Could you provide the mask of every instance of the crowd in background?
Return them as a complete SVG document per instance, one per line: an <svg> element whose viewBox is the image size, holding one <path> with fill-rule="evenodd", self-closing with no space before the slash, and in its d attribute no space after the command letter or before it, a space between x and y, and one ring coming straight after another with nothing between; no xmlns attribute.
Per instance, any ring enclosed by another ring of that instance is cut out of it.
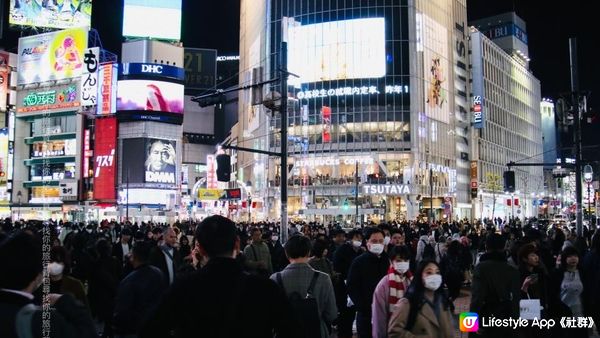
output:
<svg viewBox="0 0 600 338"><path fill-rule="evenodd" d="M36 251L32 240L39 240L45 227L50 230L51 242L49 272L51 294L66 295L53 303L66 323L58 324L75 337L159 337L159 332L184 338L198 323L198 313L213 318L206 307L212 300L217 304L215 321L231 323L241 320L255 329L245 327L248 332L269 332L278 337L298 335L300 331L288 329L307 319L294 315L295 306L305 306L294 295L313 294L318 304L318 332L307 336L368 337L409 337L413 334L435 337L453 337L458 322L454 312L454 302L465 288L471 289L471 312L499 318L518 318L520 299L539 299L542 319L559 319L563 316L590 316L600 324L600 231L586 227L579 238L573 228L530 221L523 224L517 220L487 220L473 224L466 221L429 224L417 221L359 225L351 230L334 223L291 222L287 242L282 244L279 223L234 223L224 218L210 218L199 226L194 222L178 222L174 224L102 222L98 224L4 220L0 234L0 262L4 271L0 278L0 320L10 323L23 315L12 303L13 290L28 290L33 279L19 281L26 269L18 257L30 256L29 261L41 260L26 249L27 242ZM586 329L536 331L530 328L518 330L518 336L587 337L591 332ZM221 275L253 276L245 282L217 282L207 277L216 272ZM499 329L481 329L478 336L501 337L515 332ZM249 305L225 307L217 298L221 293ZM30 288L34 304L41 304L42 288ZM230 234L222 232L230 224L236 244L223 240ZM11 337L15 327L0 328L0 337ZM211 332L210 324L205 324L198 333ZM208 336L236 336L225 331ZM286 297L278 303L278 293L282 289ZM20 247L9 243L20 238ZM223 247L209 250L215 244Z"/></svg>

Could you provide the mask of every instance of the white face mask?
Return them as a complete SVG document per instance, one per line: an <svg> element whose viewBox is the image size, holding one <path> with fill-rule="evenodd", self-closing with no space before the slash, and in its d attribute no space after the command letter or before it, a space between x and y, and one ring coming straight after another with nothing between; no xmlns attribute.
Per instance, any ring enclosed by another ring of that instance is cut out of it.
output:
<svg viewBox="0 0 600 338"><path fill-rule="evenodd" d="M62 263L52 262L48 264L48 273L53 276L61 275L62 274L64 269L64 264Z"/></svg>
<svg viewBox="0 0 600 338"><path fill-rule="evenodd" d="M384 245L382 244L371 244L369 248L369 251L374 254L379 255L384 252Z"/></svg>
<svg viewBox="0 0 600 338"><path fill-rule="evenodd" d="M278 240L278 236L272 236L271 238L273 242L279 241Z"/></svg>
<svg viewBox="0 0 600 338"><path fill-rule="evenodd" d="M92 229L86 228L86 231L89 233L93 232L92 231Z"/></svg>
<svg viewBox="0 0 600 338"><path fill-rule="evenodd" d="M390 243L391 239L389 236L385 236L387 237L384 237L384 245L388 245Z"/></svg>
<svg viewBox="0 0 600 338"><path fill-rule="evenodd" d="M430 275L424 278L425 287L430 290L433 291L437 290L441 285L442 283L442 276L439 274L433 274L435 275Z"/></svg>
<svg viewBox="0 0 600 338"><path fill-rule="evenodd" d="M402 274L409 270L409 262L393 262L393 266L396 271Z"/></svg>
<svg viewBox="0 0 600 338"><path fill-rule="evenodd" d="M362 245L362 242L361 241L353 240L352 243L353 247L358 248Z"/></svg>

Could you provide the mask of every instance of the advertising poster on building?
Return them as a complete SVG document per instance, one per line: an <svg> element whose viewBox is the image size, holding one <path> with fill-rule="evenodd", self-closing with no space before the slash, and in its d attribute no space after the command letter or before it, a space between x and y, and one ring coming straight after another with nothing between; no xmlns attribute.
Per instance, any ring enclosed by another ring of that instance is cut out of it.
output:
<svg viewBox="0 0 600 338"><path fill-rule="evenodd" d="M322 139L323 143L327 143L331 142L331 108L324 105L321 109L323 124Z"/></svg>
<svg viewBox="0 0 600 338"><path fill-rule="evenodd" d="M158 139L146 139L145 180L146 183L176 184L176 164L177 160L176 153L176 142L174 141Z"/></svg>
<svg viewBox="0 0 600 338"><path fill-rule="evenodd" d="M81 106L93 106L97 104L98 88L98 72L100 51L98 47L88 48L84 54L84 67L83 74L81 78Z"/></svg>
<svg viewBox="0 0 600 338"><path fill-rule="evenodd" d="M63 156L76 156L76 139L69 139L67 140L54 140L46 142L42 141L34 142L32 145L32 152L31 157L34 158L46 157Z"/></svg>
<svg viewBox="0 0 600 338"><path fill-rule="evenodd" d="M9 24L16 26L27 26L41 28L49 28L60 29L78 27L87 27L91 26L92 0L57 0L53 1L35 0L10 0Z"/></svg>
<svg viewBox="0 0 600 338"><path fill-rule="evenodd" d="M117 134L117 122L116 117L99 118L96 119L94 159L94 200L116 200L115 178L116 170L116 158L115 154L116 150Z"/></svg>
<svg viewBox="0 0 600 338"><path fill-rule="evenodd" d="M217 65L216 67L217 50L211 49L189 48L185 48L184 57L185 79L185 83L186 89L202 90L215 88L216 82L216 77Z"/></svg>
<svg viewBox="0 0 600 338"><path fill-rule="evenodd" d="M133 139L123 139L120 155L121 155L120 160L122 164L121 181L122 185L131 184L144 184L145 172L144 168L146 153L146 140L143 138L135 138Z"/></svg>
<svg viewBox="0 0 600 338"><path fill-rule="evenodd" d="M87 47L88 37L88 28L75 28L65 30L37 35L25 37L19 39L18 51L19 58L18 65L18 85L44 82L71 78L80 77L84 69L84 52Z"/></svg>
<svg viewBox="0 0 600 338"><path fill-rule="evenodd" d="M9 139L8 136L8 128L2 128L0 131L0 205L7 205L10 199L7 190L7 182L9 166L8 159L9 158L8 153L9 153L8 144Z"/></svg>
<svg viewBox="0 0 600 338"><path fill-rule="evenodd" d="M0 52L0 111L7 111L8 85L8 77L10 73L9 66L9 53Z"/></svg>
<svg viewBox="0 0 600 338"><path fill-rule="evenodd" d="M252 91L249 90L242 94L247 96L246 101L248 105L246 109L246 132L251 133L259 128L259 123L260 105L255 106L251 104L252 100L253 100L252 95ZM249 51L249 70L245 74L246 80L250 83L254 82L252 70L256 65L260 65L261 60L260 55L260 42L261 40L259 35L252 44Z"/></svg>
<svg viewBox="0 0 600 338"><path fill-rule="evenodd" d="M425 98L425 112L428 117L445 123L449 123L450 111L449 91L448 34L446 28L428 16L423 14L420 22L422 26L420 30L422 33L423 66Z"/></svg>
<svg viewBox="0 0 600 338"><path fill-rule="evenodd" d="M17 98L17 114L30 113L53 112L69 111L76 110L80 105L80 92L79 83L63 85L61 85L55 87L43 88L37 88L18 91Z"/></svg>
<svg viewBox="0 0 600 338"><path fill-rule="evenodd" d="M170 113L183 114L184 90L184 85L170 82L145 80L123 80L118 81L117 100L117 111L152 111Z"/></svg>
<svg viewBox="0 0 600 338"><path fill-rule="evenodd" d="M116 111L117 85L117 75L118 65L114 63L100 65L98 80L99 82L97 100L97 114L102 115L114 114Z"/></svg>

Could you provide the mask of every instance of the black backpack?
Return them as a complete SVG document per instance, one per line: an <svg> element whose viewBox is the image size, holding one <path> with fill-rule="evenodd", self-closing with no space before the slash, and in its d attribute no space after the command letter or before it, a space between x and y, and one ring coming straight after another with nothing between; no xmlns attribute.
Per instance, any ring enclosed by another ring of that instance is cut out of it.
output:
<svg viewBox="0 0 600 338"><path fill-rule="evenodd" d="M434 248L432 244L423 240L422 241L425 245L422 256L422 260L436 260L436 256Z"/></svg>
<svg viewBox="0 0 600 338"><path fill-rule="evenodd" d="M321 323L317 300L314 298L313 293L315 285L319 275L319 272L315 271L312 278L305 297L296 292L291 293L288 298L292 307L294 316L298 324L297 328L300 332L298 337L311 338L321 337ZM277 273L276 278L279 285L286 294L281 275L281 273Z"/></svg>

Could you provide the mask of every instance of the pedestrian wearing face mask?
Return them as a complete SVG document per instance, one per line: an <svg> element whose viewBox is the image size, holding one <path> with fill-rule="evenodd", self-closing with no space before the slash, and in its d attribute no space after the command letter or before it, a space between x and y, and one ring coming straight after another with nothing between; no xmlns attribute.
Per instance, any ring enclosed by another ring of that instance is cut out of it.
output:
<svg viewBox="0 0 600 338"><path fill-rule="evenodd" d="M406 246L392 246L388 252L390 263L387 275L383 277L377 286L374 293L372 307L372 321L373 325L372 334L374 338L387 338L388 322L397 305L398 301L402 298L407 290L412 279L412 274L409 270L410 266L410 252Z"/></svg>
<svg viewBox="0 0 600 338"><path fill-rule="evenodd" d="M454 328L452 322L453 305L445 294L442 287L442 277L440 272L440 268L437 262L430 260L425 260L420 262L410 286L404 298L399 301L396 309L392 314L389 322L388 335L391 338L402 337L412 337L417 336L435 338L447 338L454 337Z"/></svg>
<svg viewBox="0 0 600 338"><path fill-rule="evenodd" d="M334 287L336 295L336 302L340 313L338 317L337 326L339 338L351 338L353 335L353 324L356 313L356 309L354 305L348 303L348 289L347 285L348 281L348 273L353 262L363 252L362 245L363 233L359 230L353 230L347 235L348 241L337 249L334 254L333 260L334 270L341 275Z"/></svg>
<svg viewBox="0 0 600 338"><path fill-rule="evenodd" d="M67 253L64 247L60 246L52 247L50 254L51 261L48 265L48 271L50 279L50 292L58 294L69 294L85 306L89 311L89 305L83 285L80 280L74 278L69 275L69 261Z"/></svg>
<svg viewBox="0 0 600 338"><path fill-rule="evenodd" d="M380 280L388 273L389 263L387 255L384 251L384 233L380 228L370 227L365 230L365 237L368 251L362 254L354 260L349 270L347 283L348 287L348 293L352 302L355 304L357 312L357 331L360 338L372 336L372 326L371 322L373 295L376 287Z"/></svg>

